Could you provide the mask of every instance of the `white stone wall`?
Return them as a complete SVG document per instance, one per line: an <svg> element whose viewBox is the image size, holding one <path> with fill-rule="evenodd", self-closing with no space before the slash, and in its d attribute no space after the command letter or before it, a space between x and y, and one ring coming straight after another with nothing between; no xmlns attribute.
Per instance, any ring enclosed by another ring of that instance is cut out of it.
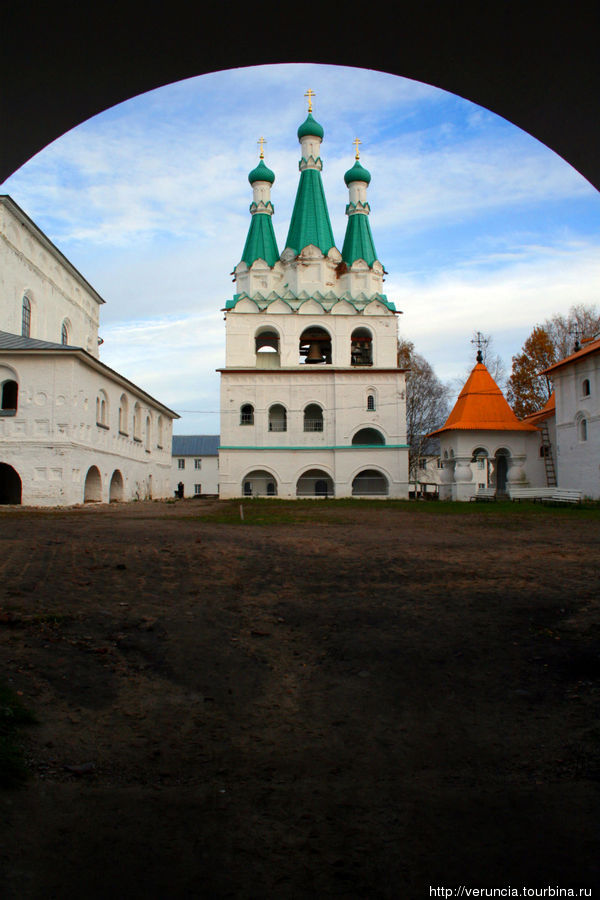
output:
<svg viewBox="0 0 600 900"><path fill-rule="evenodd" d="M600 499L600 353L595 353L554 372L553 377L556 396L556 414L557 468L558 484L560 488L580 490L586 498ZM587 423L585 441L582 435L582 419ZM584 380L589 381L589 395L584 393Z"/></svg>
<svg viewBox="0 0 600 900"><path fill-rule="evenodd" d="M122 474L124 500L167 497L172 495L171 470L172 418L164 408L130 384L74 351L31 351L17 352L3 351L0 355L0 381L15 380L19 383L18 407L15 415L0 415L0 462L13 466L22 480L22 504L45 506L69 505L83 502L85 480L90 467L97 466L101 479L100 500L108 503L111 480L116 469ZM98 424L97 399L104 399L104 421ZM127 414L118 421L122 397L127 399ZM139 430L134 434L133 418L137 403Z"/></svg>
<svg viewBox="0 0 600 900"><path fill-rule="evenodd" d="M98 357L99 298L81 276L55 249L41 231L22 217L9 200L0 200L0 330L18 335L22 334L22 317L23 297L27 294L31 305L31 324L30 337L60 344L63 321L67 323L69 345L82 347L94 356Z"/></svg>
<svg viewBox="0 0 600 900"><path fill-rule="evenodd" d="M192 456L173 455L171 471L171 496L175 491L181 481L184 485L184 498L197 496L196 485L201 485L201 495L219 495L219 460L217 456L190 455ZM183 460L184 465L182 469L179 462Z"/></svg>

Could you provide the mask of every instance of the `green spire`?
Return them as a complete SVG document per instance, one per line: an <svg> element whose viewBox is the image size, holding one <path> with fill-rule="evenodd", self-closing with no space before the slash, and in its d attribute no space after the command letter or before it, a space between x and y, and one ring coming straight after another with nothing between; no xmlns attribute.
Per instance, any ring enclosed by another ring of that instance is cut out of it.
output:
<svg viewBox="0 0 600 900"><path fill-rule="evenodd" d="M342 252L342 259L349 267L358 259L363 259L370 268L377 259L377 256L371 231L368 215L357 213L349 216Z"/></svg>
<svg viewBox="0 0 600 900"><path fill-rule="evenodd" d="M298 254L307 246L311 244L319 248L324 255L335 245L320 171L315 168L305 168L301 173L286 245Z"/></svg>
<svg viewBox="0 0 600 900"><path fill-rule="evenodd" d="M250 267L256 259L263 259L272 268L279 258L279 254L270 213L266 212L256 212L252 217L247 237L242 256L242 260Z"/></svg>

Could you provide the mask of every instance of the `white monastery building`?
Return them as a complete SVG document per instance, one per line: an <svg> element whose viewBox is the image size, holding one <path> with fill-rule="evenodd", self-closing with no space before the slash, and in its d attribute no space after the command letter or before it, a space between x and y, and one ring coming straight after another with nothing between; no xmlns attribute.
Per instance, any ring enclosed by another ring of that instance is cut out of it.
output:
<svg viewBox="0 0 600 900"><path fill-rule="evenodd" d="M0 502L44 506L64 506L90 501L127 500L171 496L171 449L172 423L177 414L99 360L99 310L105 301L9 196L0 195Z"/></svg>
<svg viewBox="0 0 600 900"><path fill-rule="evenodd" d="M226 304L226 361L221 373L221 443L219 455L220 497L229 498L244 496L319 497L377 496L403 498L408 496L408 450L406 442L405 399L406 371L397 364L397 312L383 292L384 267L377 257L370 227L367 189L372 177L359 161L358 142L354 166L344 175L349 192L346 233L341 253L335 246L321 175L323 128L313 117L309 91L309 114L298 130L301 152L299 185L284 251L279 254L272 222L271 189L276 176L265 164L262 146L258 165L248 176L253 189L250 227L241 260L234 270L236 293Z"/></svg>
<svg viewBox="0 0 600 900"><path fill-rule="evenodd" d="M173 492L177 493L181 484L183 497L195 497L218 496L219 490L219 470L218 466L219 444L220 440L218 435L174 435L172 441L172 472L171 479Z"/></svg>

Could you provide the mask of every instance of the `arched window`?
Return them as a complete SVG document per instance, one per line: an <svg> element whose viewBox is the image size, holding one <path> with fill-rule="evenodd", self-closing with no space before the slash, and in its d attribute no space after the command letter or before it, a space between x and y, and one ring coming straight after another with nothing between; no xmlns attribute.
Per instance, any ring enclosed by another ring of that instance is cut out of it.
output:
<svg viewBox="0 0 600 900"><path fill-rule="evenodd" d="M157 449L163 449L163 433L164 427L163 418L160 414L157 421Z"/></svg>
<svg viewBox="0 0 600 900"><path fill-rule="evenodd" d="M310 364L331 364L332 354L332 349L331 338L329 334L324 328L317 326L313 326L305 329L300 337L299 346L299 355L301 363Z"/></svg>
<svg viewBox="0 0 600 900"><path fill-rule="evenodd" d="M372 335L368 328L360 327L352 331L351 340L351 366L369 366L373 364L372 341Z"/></svg>
<svg viewBox="0 0 600 900"><path fill-rule="evenodd" d="M367 396L367 411L374 411L376 410L376 406L375 395L371 393L370 392Z"/></svg>
<svg viewBox="0 0 600 900"><path fill-rule="evenodd" d="M255 353L279 353L279 334L272 328L264 328L255 336Z"/></svg>
<svg viewBox="0 0 600 900"><path fill-rule="evenodd" d="M587 441L588 437L588 432L587 421L585 418L581 418L579 422L579 441L583 442Z"/></svg>
<svg viewBox="0 0 600 900"><path fill-rule="evenodd" d="M31 325L31 302L29 297L25 294L22 301L22 337L30 337Z"/></svg>
<svg viewBox="0 0 600 900"><path fill-rule="evenodd" d="M0 388L0 397L1 403L0 410L2 415L6 416L15 415L18 407L18 385L16 381L12 380L8 380L3 383Z"/></svg>
<svg viewBox="0 0 600 900"><path fill-rule="evenodd" d="M385 445L385 439L383 435L379 430L372 428L362 428L354 436L352 440L352 445L367 445L371 446L376 445Z"/></svg>
<svg viewBox="0 0 600 900"><path fill-rule="evenodd" d="M104 390L100 390L96 400L96 424L102 427L108 428L108 399Z"/></svg>
<svg viewBox="0 0 600 900"><path fill-rule="evenodd" d="M318 404L309 404L304 411L304 432L323 432L323 412L321 408Z"/></svg>
<svg viewBox="0 0 600 900"><path fill-rule="evenodd" d="M69 332L67 322L63 321L61 329L61 344L66 346L69 342Z"/></svg>
<svg viewBox="0 0 600 900"><path fill-rule="evenodd" d="M287 413L285 407L280 404L273 404L269 410L269 432L283 432L287 431Z"/></svg>
<svg viewBox="0 0 600 900"><path fill-rule="evenodd" d="M151 430L152 432L151 424L151 420L150 416L146 416L146 434L145 449L147 453L151 452Z"/></svg>
<svg viewBox="0 0 600 900"><path fill-rule="evenodd" d="M245 404L241 406L240 413L240 425L254 425L254 407L250 404Z"/></svg>
<svg viewBox="0 0 600 900"><path fill-rule="evenodd" d="M586 379L583 380L582 385L582 396L589 396L591 391L590 390L590 380L586 378Z"/></svg>
<svg viewBox="0 0 600 900"><path fill-rule="evenodd" d="M128 400L126 395L122 394L120 399L119 412L119 433L125 436L128 434Z"/></svg>
<svg viewBox="0 0 600 900"><path fill-rule="evenodd" d="M136 402L134 407L133 422L133 427L134 441L141 443L142 439L141 433L142 429L142 413L140 403Z"/></svg>

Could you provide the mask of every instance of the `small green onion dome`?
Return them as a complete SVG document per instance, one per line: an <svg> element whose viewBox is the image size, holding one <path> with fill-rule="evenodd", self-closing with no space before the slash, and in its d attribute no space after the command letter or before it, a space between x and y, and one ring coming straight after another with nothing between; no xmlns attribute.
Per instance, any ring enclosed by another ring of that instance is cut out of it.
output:
<svg viewBox="0 0 600 900"><path fill-rule="evenodd" d="M299 140L305 136L317 136L322 140L324 136L324 129L313 117L311 113L308 113L306 120L302 123L298 129L297 135Z"/></svg>
<svg viewBox="0 0 600 900"><path fill-rule="evenodd" d="M275 179L275 175L272 170L267 167L262 159L261 159L256 167L249 173L248 178L251 185L258 181L265 181L273 184Z"/></svg>
<svg viewBox="0 0 600 900"><path fill-rule="evenodd" d="M359 160L356 160L354 166L345 173L344 180L347 186L351 183L359 181L369 184L371 180L371 174L360 164Z"/></svg>

